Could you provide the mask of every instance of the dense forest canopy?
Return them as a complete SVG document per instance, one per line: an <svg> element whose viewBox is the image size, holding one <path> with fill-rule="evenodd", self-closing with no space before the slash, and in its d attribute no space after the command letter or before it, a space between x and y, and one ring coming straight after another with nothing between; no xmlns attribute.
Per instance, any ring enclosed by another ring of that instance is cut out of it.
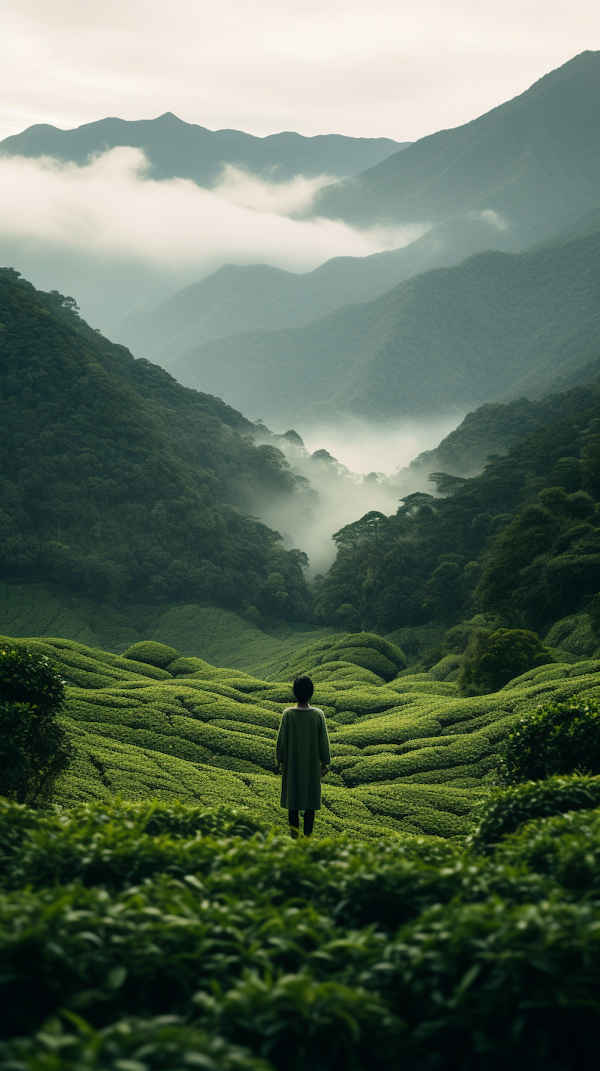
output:
<svg viewBox="0 0 600 1071"><path fill-rule="evenodd" d="M535 430L510 449L507 456L493 458L480 475L469 479L438 472L431 474L441 498L420 491L406 496L393 517L374 512L335 533L338 558L325 578L318 578L317 615L325 622L352 625L383 632L437 620L449 627L477 612L487 613L507 625L543 631L557 620L586 608L600 585L600 385L592 384L563 396L563 411L571 415ZM548 406L555 410L557 397Z"/></svg>
<svg viewBox="0 0 600 1071"><path fill-rule="evenodd" d="M310 602L302 571L305 561L301 551L284 551L278 534L250 516L267 497L294 495L298 485L282 454L271 445L255 446L248 435L252 425L218 398L181 387L165 372L108 341L79 318L74 299L37 291L11 268L0 271L2 313L0 383L4 419L2 429L2 563L5 576L25 580L47 580L117 601L133 596L152 599L190 597L242 610L254 605L262 614L306 618Z"/></svg>

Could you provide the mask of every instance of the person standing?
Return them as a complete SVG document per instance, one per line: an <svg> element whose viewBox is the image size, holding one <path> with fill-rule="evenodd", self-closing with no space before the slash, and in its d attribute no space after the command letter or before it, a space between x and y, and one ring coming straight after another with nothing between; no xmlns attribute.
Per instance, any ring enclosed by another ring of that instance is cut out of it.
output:
<svg viewBox="0 0 600 1071"><path fill-rule="evenodd" d="M326 775L330 761L329 741L323 711L309 704L315 688L309 677L303 675L294 679L293 688L297 703L295 707L287 708L283 713L276 744L276 757L282 775L281 806L287 809L292 838L297 838L299 831L299 811L304 810L304 836L310 836L314 826L315 811L321 808L321 778Z"/></svg>

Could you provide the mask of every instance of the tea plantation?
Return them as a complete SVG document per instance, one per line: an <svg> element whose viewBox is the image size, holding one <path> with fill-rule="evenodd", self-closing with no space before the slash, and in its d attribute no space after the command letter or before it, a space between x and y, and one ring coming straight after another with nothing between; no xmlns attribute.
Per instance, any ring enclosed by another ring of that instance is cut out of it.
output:
<svg viewBox="0 0 600 1071"><path fill-rule="evenodd" d="M550 700L600 699L600 659L549 664L515 679L498 693L462 698L448 666L412 674L399 648L379 636L330 634L297 651L267 679L214 665L155 642L136 643L121 656L65 639L17 640L55 663L68 686L62 719L75 749L72 763L56 784L53 806L40 811L0 800L0 985L2 1008L0 1067L8 1071L148 1071L194 1067L211 1071L370 1071L374 1069L497 1071L506 1067L555 1071L596 1067L600 968L600 777L574 774L501 791L493 786L499 748L521 715ZM281 711L292 702L291 680L299 669L310 672L328 725L333 754L312 839L289 840L274 762L274 747Z"/></svg>

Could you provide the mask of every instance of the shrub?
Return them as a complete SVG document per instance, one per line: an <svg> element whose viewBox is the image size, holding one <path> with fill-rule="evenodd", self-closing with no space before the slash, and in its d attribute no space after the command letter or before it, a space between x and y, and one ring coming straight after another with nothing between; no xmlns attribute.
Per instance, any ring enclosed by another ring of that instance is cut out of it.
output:
<svg viewBox="0 0 600 1071"><path fill-rule="evenodd" d="M336 659L357 665L371 671L386 681L392 680L397 674L397 667L380 653L372 648L364 646L337 648L331 653Z"/></svg>
<svg viewBox="0 0 600 1071"><path fill-rule="evenodd" d="M507 837L497 848L494 857L497 862L506 863L511 867L520 866L548 878L577 898L590 897L597 899L600 892L600 808L567 813L555 817L531 820L515 833Z"/></svg>
<svg viewBox="0 0 600 1071"><path fill-rule="evenodd" d="M269 1071L270 1065L218 1037L211 1037L199 1026L186 1024L179 1016L164 1016L148 1019L123 1019L98 1031L73 1012L63 1012L63 1022L57 1016L45 1023L42 1031L30 1038L20 1038L0 1045L0 1069L9 1071L82 1071L105 1071L109 1068L128 1071L180 1071L184 1067L196 1067L204 1071Z"/></svg>
<svg viewBox="0 0 600 1071"><path fill-rule="evenodd" d="M46 658L37 656L22 648L1 647L0 652L0 794L16 800L20 803L35 803L48 796L56 777L68 764L71 752L64 729L58 724L56 717L62 706L64 694L64 682Z"/></svg>
<svg viewBox="0 0 600 1071"><path fill-rule="evenodd" d="M366 632L361 632L356 634L352 634L338 641L335 645L336 648L349 647L366 647L377 651L396 666L398 671L406 668L407 662L406 657L400 647L379 635Z"/></svg>
<svg viewBox="0 0 600 1071"><path fill-rule="evenodd" d="M497 691L506 685L509 681L534 668L554 661L552 655L544 646L535 632L519 629L508 629L502 628L490 633L479 632L467 649L459 681L460 687L466 694L473 695Z"/></svg>
<svg viewBox="0 0 600 1071"><path fill-rule="evenodd" d="M180 657L178 652L175 649L154 641L141 641L131 646L123 653L123 657L131 660L149 664L157 667L164 670L169 664Z"/></svg>
<svg viewBox="0 0 600 1071"><path fill-rule="evenodd" d="M569 811L600 807L600 777L574 775L569 777L552 777L543 781L529 782L504 790L495 790L481 808L478 824L472 838L474 849L485 851L494 845L505 835L515 832L522 824L534 820L563 814Z"/></svg>
<svg viewBox="0 0 600 1071"><path fill-rule="evenodd" d="M532 713L521 718L508 739L500 769L501 780L506 784L516 784L529 780L538 780L557 774L569 774L574 772L600 774L600 707L598 701L574 697L568 703L547 703L539 707Z"/></svg>

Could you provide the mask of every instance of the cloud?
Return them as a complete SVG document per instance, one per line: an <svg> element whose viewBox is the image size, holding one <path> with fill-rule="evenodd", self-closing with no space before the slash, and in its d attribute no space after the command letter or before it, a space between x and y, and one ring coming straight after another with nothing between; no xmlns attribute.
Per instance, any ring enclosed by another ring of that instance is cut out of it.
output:
<svg viewBox="0 0 600 1071"><path fill-rule="evenodd" d="M485 209L483 210L466 212L467 217L476 220L480 220L487 223L493 228L497 230L507 230L508 224L499 213L492 209Z"/></svg>
<svg viewBox="0 0 600 1071"><path fill-rule="evenodd" d="M264 262L294 271L308 271L331 257L341 255L362 256L406 244L424 232L424 226L360 233L341 221L289 219L287 213L308 203L317 183L300 178L284 184L266 182L232 168L226 168L221 185L209 191L186 179L156 181L148 176L148 164L141 150L124 147L105 152L83 166L61 163L51 159L0 158L0 237L49 244L61 250L77 251L108 260L136 260L169 269L196 269L198 277L226 262L249 263Z"/></svg>

